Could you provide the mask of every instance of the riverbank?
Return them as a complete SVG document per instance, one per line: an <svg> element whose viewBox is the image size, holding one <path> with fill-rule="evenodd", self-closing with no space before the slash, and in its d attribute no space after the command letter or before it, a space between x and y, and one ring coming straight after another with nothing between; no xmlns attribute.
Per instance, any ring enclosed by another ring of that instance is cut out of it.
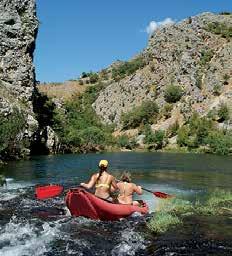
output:
<svg viewBox="0 0 232 256"><path fill-rule="evenodd" d="M163 233L172 228L184 224L185 217L193 215L201 217L204 216L214 216L214 218L222 216L227 217L230 219L232 218L232 191L227 191L219 189L211 191L208 195L203 198L196 198L194 202L189 201L176 198L160 201L160 202L156 210L156 214L155 215L148 224L148 228L153 232L158 233Z"/></svg>

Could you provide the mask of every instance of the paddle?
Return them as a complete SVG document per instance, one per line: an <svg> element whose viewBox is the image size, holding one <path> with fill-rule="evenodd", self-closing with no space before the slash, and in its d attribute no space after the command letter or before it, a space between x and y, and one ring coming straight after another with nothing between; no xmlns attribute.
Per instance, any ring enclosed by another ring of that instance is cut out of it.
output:
<svg viewBox="0 0 232 256"><path fill-rule="evenodd" d="M154 192L148 189L142 187L142 189L150 193L151 193L157 197L164 199L170 198L174 196L163 192L159 192L159 191Z"/></svg>
<svg viewBox="0 0 232 256"><path fill-rule="evenodd" d="M36 198L41 200L50 198L58 196L64 191L64 187L62 185L54 184L56 185L50 184L49 185L39 186L38 185L35 189L35 196ZM164 199L173 197L173 195L171 195L161 192L158 191L154 192L148 189L142 187L142 189L153 194L155 196L159 198L160 198Z"/></svg>
<svg viewBox="0 0 232 256"><path fill-rule="evenodd" d="M45 186L40 185L36 186L35 191L35 196L36 198L41 200L50 198L58 196L63 192L64 188L63 186L56 184L50 184L48 185L43 185Z"/></svg>
<svg viewBox="0 0 232 256"><path fill-rule="evenodd" d="M141 187L143 191L144 190L150 193L151 193L157 197L164 199L173 197L175 196L166 193L157 191L155 192L152 191L143 187ZM120 182L121 180L116 179L116 182Z"/></svg>

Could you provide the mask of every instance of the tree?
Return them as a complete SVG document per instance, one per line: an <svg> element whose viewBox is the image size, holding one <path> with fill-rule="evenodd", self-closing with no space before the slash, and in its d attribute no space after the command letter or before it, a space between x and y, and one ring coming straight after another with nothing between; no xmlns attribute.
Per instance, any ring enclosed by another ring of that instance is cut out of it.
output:
<svg viewBox="0 0 232 256"><path fill-rule="evenodd" d="M180 100L183 94L183 91L181 87L176 85L169 85L166 89L164 93L164 97L166 101L166 102L170 103L174 103Z"/></svg>

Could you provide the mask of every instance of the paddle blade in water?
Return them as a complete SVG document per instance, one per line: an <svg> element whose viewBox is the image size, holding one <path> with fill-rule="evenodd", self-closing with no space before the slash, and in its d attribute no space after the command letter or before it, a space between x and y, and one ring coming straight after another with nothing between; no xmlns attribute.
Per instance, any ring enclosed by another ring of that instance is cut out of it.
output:
<svg viewBox="0 0 232 256"><path fill-rule="evenodd" d="M55 197L59 195L63 192L64 189L63 186L59 185L47 185L43 186L37 186L35 189L35 195L37 199L45 199Z"/></svg>
<svg viewBox="0 0 232 256"><path fill-rule="evenodd" d="M157 197L162 198L166 199L164 198L170 198L174 196L172 195L171 195L161 192L153 192L153 194Z"/></svg>

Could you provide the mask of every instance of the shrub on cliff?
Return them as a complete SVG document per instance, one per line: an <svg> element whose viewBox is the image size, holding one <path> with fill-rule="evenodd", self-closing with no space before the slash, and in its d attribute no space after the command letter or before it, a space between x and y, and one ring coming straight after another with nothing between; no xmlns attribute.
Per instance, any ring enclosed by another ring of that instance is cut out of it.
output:
<svg viewBox="0 0 232 256"><path fill-rule="evenodd" d="M21 138L20 133L24 128L26 124L26 121L24 115L19 110L15 108L12 113L8 116L6 117L0 116L0 154L3 155L9 156L17 154L23 146L21 143L22 143L22 136Z"/></svg>
<svg viewBox="0 0 232 256"><path fill-rule="evenodd" d="M171 85L167 86L165 91L164 93L164 97L166 101L166 102L170 103L174 103L180 100L183 94L183 91L181 87L177 85Z"/></svg>
<svg viewBox="0 0 232 256"><path fill-rule="evenodd" d="M218 111L219 122L220 120L221 122L229 120L230 116L230 114L228 106L226 104L222 103L219 108Z"/></svg>
<svg viewBox="0 0 232 256"><path fill-rule="evenodd" d="M89 79L91 84L97 83L99 79L99 77L97 73L90 73Z"/></svg>
<svg viewBox="0 0 232 256"><path fill-rule="evenodd" d="M212 33L219 35L220 35L224 38L231 38L232 36L232 26L228 26L227 24L223 23L216 22L212 22L211 24L210 22L206 28L206 30L207 30Z"/></svg>
<svg viewBox="0 0 232 256"><path fill-rule="evenodd" d="M199 64L202 66L204 66L209 63L212 58L214 54L213 50L209 49L209 50L202 51L201 53L200 62Z"/></svg>
<svg viewBox="0 0 232 256"><path fill-rule="evenodd" d="M128 75L130 75L134 73L140 68L144 67L145 63L142 57L138 57L128 62L127 61L122 63L118 66L113 68L112 71L112 78L117 81L123 78Z"/></svg>
<svg viewBox="0 0 232 256"><path fill-rule="evenodd" d="M135 108L131 111L127 113L123 114L121 119L123 126L124 129L135 128L139 126L141 124L151 123L152 121L158 113L159 111L158 106L155 102L151 101L146 101L141 104L141 106Z"/></svg>

